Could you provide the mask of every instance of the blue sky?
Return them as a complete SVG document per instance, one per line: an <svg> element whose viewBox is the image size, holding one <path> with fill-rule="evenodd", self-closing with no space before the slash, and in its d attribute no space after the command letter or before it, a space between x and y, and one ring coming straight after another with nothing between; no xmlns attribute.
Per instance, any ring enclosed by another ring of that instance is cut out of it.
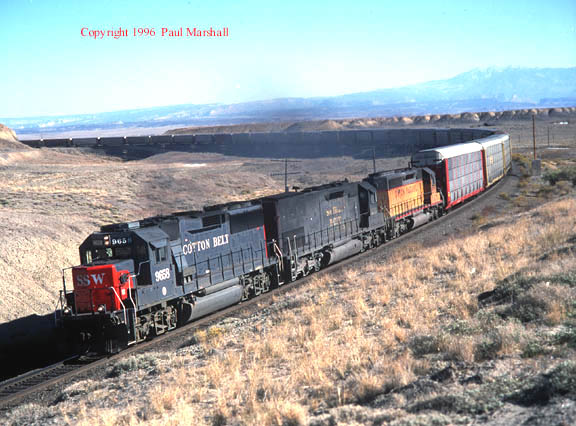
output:
<svg viewBox="0 0 576 426"><path fill-rule="evenodd" d="M99 112L185 103L230 103L290 96L326 96L391 87L450 77L473 68L492 66L567 67L576 65L576 2L572 0L422 1L304 1L198 0L176 1L117 1L0 0L0 45L2 57L0 72L0 118ZM229 27L229 37L218 39L143 37L93 39L81 36L81 29L100 30L128 29L130 36L134 27L167 28L194 27L205 29Z"/></svg>

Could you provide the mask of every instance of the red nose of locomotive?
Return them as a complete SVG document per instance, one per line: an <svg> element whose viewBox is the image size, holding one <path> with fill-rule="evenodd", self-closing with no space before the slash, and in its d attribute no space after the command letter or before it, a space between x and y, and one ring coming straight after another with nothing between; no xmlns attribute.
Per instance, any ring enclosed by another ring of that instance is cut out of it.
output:
<svg viewBox="0 0 576 426"><path fill-rule="evenodd" d="M106 312L121 310L126 304L126 300L130 299L129 289L133 288L132 279L128 270L118 271L114 264L105 264L107 265L87 266L82 266L74 267L72 273L74 286L76 313L83 313Z"/></svg>

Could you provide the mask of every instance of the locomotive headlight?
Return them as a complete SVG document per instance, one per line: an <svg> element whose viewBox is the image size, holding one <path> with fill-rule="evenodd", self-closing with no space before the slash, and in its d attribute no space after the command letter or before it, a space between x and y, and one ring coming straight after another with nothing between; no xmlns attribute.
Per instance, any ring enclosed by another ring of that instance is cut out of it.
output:
<svg viewBox="0 0 576 426"><path fill-rule="evenodd" d="M97 307L97 312L102 313L100 314L105 313L106 309L104 305L99 305L98 309Z"/></svg>

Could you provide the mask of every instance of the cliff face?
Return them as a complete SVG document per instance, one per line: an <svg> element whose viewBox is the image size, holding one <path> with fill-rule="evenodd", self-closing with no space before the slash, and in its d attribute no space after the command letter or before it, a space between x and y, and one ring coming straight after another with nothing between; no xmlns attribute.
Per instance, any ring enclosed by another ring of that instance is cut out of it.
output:
<svg viewBox="0 0 576 426"><path fill-rule="evenodd" d="M0 151L14 151L29 150L30 148L23 144L17 139L16 134L13 130L7 127L0 123Z"/></svg>

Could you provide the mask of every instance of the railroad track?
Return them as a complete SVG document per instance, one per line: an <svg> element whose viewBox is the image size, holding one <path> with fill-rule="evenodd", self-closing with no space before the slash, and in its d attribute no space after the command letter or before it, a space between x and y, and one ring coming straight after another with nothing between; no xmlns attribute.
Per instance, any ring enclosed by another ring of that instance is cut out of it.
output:
<svg viewBox="0 0 576 426"><path fill-rule="evenodd" d="M386 250L407 242L415 238L425 230L453 220L466 213L476 206L478 201L487 199L489 194L493 194L502 187L504 183L518 178L507 176L502 181L486 190L482 196L455 209L451 213L386 243L377 248L343 260L320 271L289 284L284 285L260 296L224 309L150 340L131 347L115 355L97 358L72 357L44 368L32 371L0 383L0 414L13 408L31 395L44 390L73 377L113 362L121 358L140 352L144 352L155 346L158 346L170 339L178 340L181 336L195 329L207 326L232 314L236 314L252 309L254 305L270 302L273 297L283 294L303 286L312 278L322 274L333 273L354 263L366 260L381 253Z"/></svg>
<svg viewBox="0 0 576 426"><path fill-rule="evenodd" d="M22 398L61 380L66 377L70 377L75 374L78 370L87 365L86 361L83 362L77 355L40 369L34 370L24 374L0 383L0 411L4 411L11 408L11 402Z"/></svg>

